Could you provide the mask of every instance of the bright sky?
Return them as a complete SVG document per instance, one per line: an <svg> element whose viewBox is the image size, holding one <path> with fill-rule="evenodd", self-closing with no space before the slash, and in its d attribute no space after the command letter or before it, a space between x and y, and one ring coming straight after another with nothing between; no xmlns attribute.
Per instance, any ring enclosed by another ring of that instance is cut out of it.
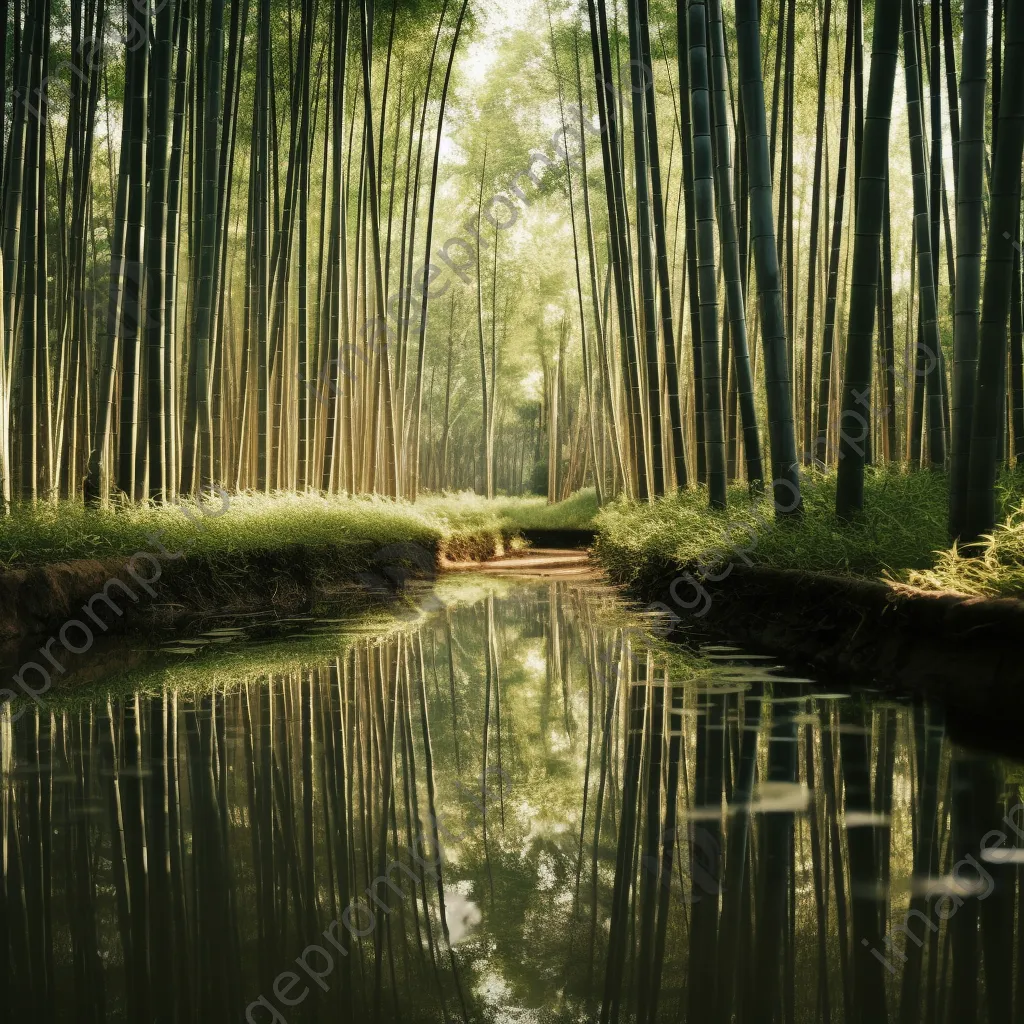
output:
<svg viewBox="0 0 1024 1024"><path fill-rule="evenodd" d="M460 66L469 83L476 84L484 81L493 64L505 34L514 28L529 24L540 6L539 0L521 0L511 3L501 0L484 0L473 5L480 28L476 39L470 45L466 54L459 59Z"/></svg>
<svg viewBox="0 0 1024 1024"><path fill-rule="evenodd" d="M498 0L480 0L474 4L474 13L477 20L478 30L474 39L464 48L460 43L460 52L456 56L459 73L471 89L481 84L487 79L507 34L514 29L531 21L541 0L525 0L512 4ZM451 119L446 119L440 151L442 161L450 160L457 154L458 148L452 139Z"/></svg>

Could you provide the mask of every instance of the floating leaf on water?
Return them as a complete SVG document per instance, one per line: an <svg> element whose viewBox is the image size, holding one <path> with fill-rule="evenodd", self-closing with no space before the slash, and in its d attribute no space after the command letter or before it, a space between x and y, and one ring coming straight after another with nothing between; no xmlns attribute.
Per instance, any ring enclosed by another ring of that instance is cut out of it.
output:
<svg viewBox="0 0 1024 1024"><path fill-rule="evenodd" d="M910 881L910 890L912 895L929 897L934 896L975 896L985 892L988 887L982 878L958 878L951 874L943 877L925 876L912 877Z"/></svg>
<svg viewBox="0 0 1024 1024"><path fill-rule="evenodd" d="M722 815L722 807L713 805L700 805L689 808L680 815L682 820L695 821L715 821L721 819Z"/></svg>
<svg viewBox="0 0 1024 1024"><path fill-rule="evenodd" d="M810 790L805 784L784 782L765 782L758 785L754 798L746 808L752 813L800 812L806 809L810 801Z"/></svg>
<svg viewBox="0 0 1024 1024"><path fill-rule="evenodd" d="M712 683L694 686L697 693L709 693L722 694L743 693L749 691L750 687L750 683L727 683L723 684Z"/></svg>
<svg viewBox="0 0 1024 1024"><path fill-rule="evenodd" d="M1024 848L989 847L980 849L980 857L983 862L995 864L1024 864Z"/></svg>
<svg viewBox="0 0 1024 1024"><path fill-rule="evenodd" d="M845 812L844 821L846 828L863 827L886 827L891 825L891 816L875 812L854 810Z"/></svg>

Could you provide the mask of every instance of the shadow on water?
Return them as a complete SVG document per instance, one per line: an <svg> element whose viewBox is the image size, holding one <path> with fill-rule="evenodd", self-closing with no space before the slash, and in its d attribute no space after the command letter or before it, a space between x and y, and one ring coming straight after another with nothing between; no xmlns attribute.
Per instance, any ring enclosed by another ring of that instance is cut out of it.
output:
<svg viewBox="0 0 1024 1024"><path fill-rule="evenodd" d="M953 744L937 708L890 703L871 693L838 693L731 647L668 648L609 591L591 583L461 577L441 583L418 615L370 622L299 620L280 627L225 627L176 641L145 658L125 653L123 677L31 707L17 720L0 713L0 983L5 1019L61 1022L610 1021L877 1022L1008 1021L1024 1011L1024 953L1017 902L1024 882L1024 768Z"/></svg>

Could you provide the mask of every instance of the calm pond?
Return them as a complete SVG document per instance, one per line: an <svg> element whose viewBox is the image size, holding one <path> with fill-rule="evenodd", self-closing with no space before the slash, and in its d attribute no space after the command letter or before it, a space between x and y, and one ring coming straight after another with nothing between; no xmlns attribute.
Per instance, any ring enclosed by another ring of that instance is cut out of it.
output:
<svg viewBox="0 0 1024 1024"><path fill-rule="evenodd" d="M656 638L657 624L590 580L452 576L412 596L403 613L364 619L309 619L256 627L222 627L139 655L140 640L87 656L103 661L81 688L57 691L13 721L8 707L0 719L2 1019L13 1021L239 1022L856 1021L1000 1022L1022 1018L1024 954L1017 901L1024 872L1023 769L1005 758L974 753L949 739L940 710L798 677L771 661L722 645L669 647Z"/></svg>

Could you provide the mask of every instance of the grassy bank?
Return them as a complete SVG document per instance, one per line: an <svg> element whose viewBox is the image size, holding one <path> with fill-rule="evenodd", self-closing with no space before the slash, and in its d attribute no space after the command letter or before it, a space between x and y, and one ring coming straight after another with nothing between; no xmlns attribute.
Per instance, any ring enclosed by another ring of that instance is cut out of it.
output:
<svg viewBox="0 0 1024 1024"><path fill-rule="evenodd" d="M0 618L0 640L13 641L25 636L46 635L99 600L106 607L111 586L125 599L115 602L104 630L171 627L187 619L249 614L269 608L281 616L305 613L324 607L359 609L394 597L393 586L405 572L417 577L429 576L444 558L459 560L486 558L516 548L522 529L585 527L595 511L594 497L584 492L559 505L548 506L543 498L485 500L469 495L435 496L415 504L370 498L243 494L173 507L137 506L93 510L71 503L20 509L0 520Z"/></svg>
<svg viewBox="0 0 1024 1024"><path fill-rule="evenodd" d="M96 509L69 502L24 507L0 521L0 567L22 568L80 559L105 559L154 549L153 534L169 551L188 550L191 555L217 561L300 546L312 549L335 548L348 553L356 570L365 560L364 554L393 543L414 542L461 557L484 554L524 529L585 527L597 511L593 493L584 491L559 504L549 506L543 498L500 498L490 502L469 493L426 498L415 504L370 498L243 494L206 500L203 512L193 503L167 507L142 506Z"/></svg>
<svg viewBox="0 0 1024 1024"><path fill-rule="evenodd" d="M632 584L671 562L712 569L730 562L871 578L885 577L931 588L978 594L1024 593L1024 476L1007 476L1000 489L1005 522L983 546L982 557L972 558L949 548L947 533L947 479L941 474L875 470L866 476L863 517L855 525L841 524L834 515L835 475L809 474L802 488L805 510L803 517L777 523L769 495L752 500L743 486L731 487L727 511L709 512L704 491L685 492L648 505L615 502L602 509L598 516L598 555L617 580Z"/></svg>

